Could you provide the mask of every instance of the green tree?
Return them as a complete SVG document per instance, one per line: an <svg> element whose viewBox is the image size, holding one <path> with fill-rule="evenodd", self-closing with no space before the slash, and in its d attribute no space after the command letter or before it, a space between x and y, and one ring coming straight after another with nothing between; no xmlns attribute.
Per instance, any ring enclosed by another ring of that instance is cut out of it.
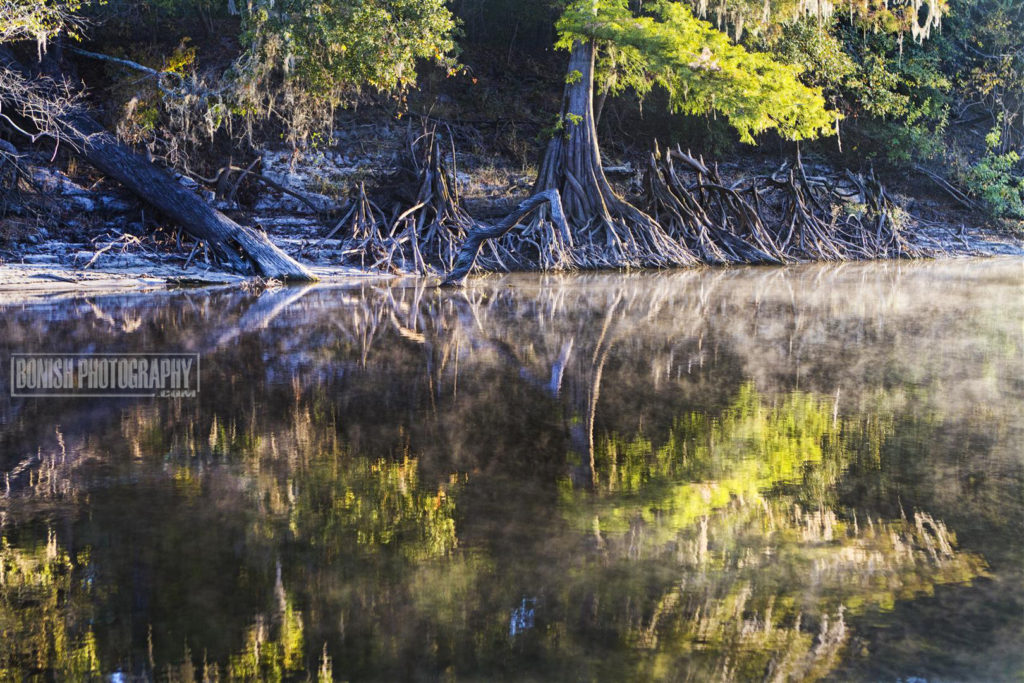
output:
<svg viewBox="0 0 1024 683"><path fill-rule="evenodd" d="M389 93L400 92L415 83L417 60L430 59L453 69L455 21L443 0L371 0L355 3L338 0L253 1L242 10L242 43L245 50L234 66L235 107L247 113L263 117L275 112L284 115L292 141L301 140L331 121L334 108L349 100L363 88Z"/></svg>
<svg viewBox="0 0 1024 683"><path fill-rule="evenodd" d="M877 153L894 162L904 162L915 157L932 158L942 151L942 137L948 121L950 80L941 69L941 58L946 40L933 40L923 44L907 43L901 33L866 31L846 14L838 14L828 18L804 17L750 37L752 43L787 63L798 64L805 68L801 78L808 84L821 87L830 106L843 116L840 145L858 154Z"/></svg>
<svg viewBox="0 0 1024 683"><path fill-rule="evenodd" d="M999 142L995 151L1000 154L1007 153L1024 141L1024 36L1020 28L1024 23L1024 4L1010 0L960 0L953 5L950 34L957 37L951 43L947 60L947 69L955 77L965 108L980 109L990 117L992 125L998 126Z"/></svg>
<svg viewBox="0 0 1024 683"><path fill-rule="evenodd" d="M165 156L176 164L179 150L193 152L224 132L236 140L245 138L255 146L259 127L270 120L286 141L297 147L331 129L335 108L353 103L364 90L403 97L404 91L414 84L421 60L429 60L454 70L456 20L442 0L368 0L353 3L341 0L253 0L246 2L215 3L208 0L148 0L144 2L109 0L86 7L98 43L91 57L110 60L99 52L123 51L138 62L112 61L112 69L128 70L118 84L117 95L124 103L121 134L132 143L157 137L168 138ZM207 55L209 41L190 41L190 32L227 32L238 40L238 52L229 60ZM161 137L153 135L158 127L165 128Z"/></svg>
<svg viewBox="0 0 1024 683"><path fill-rule="evenodd" d="M944 53L944 67L952 79L959 104L959 117L965 126L983 125L988 129L983 148L971 141L981 136L959 136L947 158L968 193L976 197L989 218L996 221L1024 219L1024 170L1020 162L1024 133L1024 35L1020 30L1024 17L1024 5L1007 0L960 0L953 4L953 14L949 32L954 38Z"/></svg>
<svg viewBox="0 0 1024 683"><path fill-rule="evenodd" d="M1016 150L1001 152L1004 140L1003 117L999 116L996 124L986 137L986 150L981 159L969 166L963 173L964 181L981 200L981 205L989 216L994 219L1014 219L1018 221L1024 220L1024 178L1016 171L1021 158Z"/></svg>
<svg viewBox="0 0 1024 683"><path fill-rule="evenodd" d="M736 129L744 142L753 142L755 135L771 129L792 140L806 139L829 133L836 119L827 111L819 89L806 86L799 79L800 68L777 62L765 54L750 52L698 17L685 4L662 2L654 4L641 13L634 12L625 0L579 0L569 5L558 23L558 48L570 51L562 109L543 161L534 191L558 190L561 194L567 219L585 253L583 265L602 265L593 254L610 250L613 256L604 265L662 265L688 263L693 258L663 232L654 220L614 194L604 175L595 127L594 94L597 58L600 53L602 66L615 68L603 75L603 87L619 91L629 87L642 96L656 86L666 91L672 110L692 114L722 113Z"/></svg>

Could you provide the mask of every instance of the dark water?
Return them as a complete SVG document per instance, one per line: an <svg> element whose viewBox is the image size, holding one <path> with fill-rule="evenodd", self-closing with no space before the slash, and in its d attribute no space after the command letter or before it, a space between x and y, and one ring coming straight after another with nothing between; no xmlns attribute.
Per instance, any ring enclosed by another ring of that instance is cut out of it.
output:
<svg viewBox="0 0 1024 683"><path fill-rule="evenodd" d="M1022 680L1024 672L1024 263L995 260L563 277L516 276L479 280L463 293L385 284L261 293L185 291L0 307L0 361L13 352L194 351L202 356L202 391L197 399L11 399L5 368L0 411L0 678L316 679L383 680Z"/></svg>

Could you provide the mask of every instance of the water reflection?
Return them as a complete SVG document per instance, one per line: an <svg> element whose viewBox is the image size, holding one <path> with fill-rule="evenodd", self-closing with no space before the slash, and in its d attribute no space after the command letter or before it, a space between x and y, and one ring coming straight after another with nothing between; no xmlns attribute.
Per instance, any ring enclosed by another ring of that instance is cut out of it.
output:
<svg viewBox="0 0 1024 683"><path fill-rule="evenodd" d="M559 277L496 277L455 293L402 285L270 290L257 295L222 291L65 300L4 309L0 322L3 351L189 351L203 354L203 391L198 400L108 401L2 399L0 403L0 464L4 473L0 561L0 677L111 675L169 678L308 678L786 679L907 677L1000 678L1024 672L1015 641L1024 625L1021 522L1024 518L1022 273L1020 263L993 261Z"/></svg>

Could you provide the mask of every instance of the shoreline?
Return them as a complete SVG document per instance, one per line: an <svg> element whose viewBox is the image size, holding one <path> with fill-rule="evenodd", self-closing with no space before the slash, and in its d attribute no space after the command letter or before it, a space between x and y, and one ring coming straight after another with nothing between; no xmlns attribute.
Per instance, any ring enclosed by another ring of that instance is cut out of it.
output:
<svg viewBox="0 0 1024 683"><path fill-rule="evenodd" d="M241 275L207 266L194 264L186 268L171 263L131 258L127 260L111 259L105 266L101 260L98 267L86 268L63 264L54 259L43 262L0 263L0 306L36 300L102 294L137 293L178 288L200 288L241 287L266 282L257 277ZM918 261L1024 256L1024 240L1013 235L982 230L956 231L943 229L941 235L931 229L921 233L948 252ZM314 260L306 264L320 280L312 286L355 284L362 282L410 278L417 279L433 277L412 273L390 273L351 266L332 265ZM60 252L62 244L52 244L54 252Z"/></svg>
<svg viewBox="0 0 1024 683"><path fill-rule="evenodd" d="M153 224L139 200L118 185L88 183L77 174L38 165L33 175L53 206L54 222L45 226L25 224L12 232L0 252L0 303L59 294L144 291L175 287L264 287L266 281L225 271L212 264L205 249L178 229ZM244 206L233 198L222 198L193 179L181 175L177 182L202 194L212 206L238 222L262 231L276 246L309 269L325 284L404 278L443 277L443 273L420 274L406 270L382 271L337 264L352 257L344 241L336 236L344 221L336 222L344 207L354 206L349 200L355 183L379 175L379 170L397 168L404 135L397 125L374 128L370 137L377 148L373 154L356 155L350 147L356 133L339 133L339 151L310 154L297 161L282 150L262 152L263 175L274 182L253 202ZM1024 256L1024 234L978 226L978 215L951 204L946 197L897 188L887 191L908 214L903 234L936 259L1002 255ZM481 225L510 214L534 173L512 168L508 163L472 154L458 154L459 166L451 181L470 216ZM769 171L775 166L761 157L750 157L746 166L733 160L721 166L729 178ZM831 165L807 166L816 173L836 173ZM627 175L637 181L635 166L626 165ZM618 190L626 196L628 180L622 179ZM324 187L323 178L332 179L331 188Z"/></svg>
<svg viewBox="0 0 1024 683"><path fill-rule="evenodd" d="M116 294L140 294L179 288L210 289L228 287L242 287L250 284L264 282L259 278L209 268L191 267L185 270L179 267L159 264L152 267L81 269L57 264L0 264L0 306L69 297ZM314 266L309 268L321 279L312 286L325 285L352 284L360 282L395 279L403 276L384 273L377 273L344 266Z"/></svg>

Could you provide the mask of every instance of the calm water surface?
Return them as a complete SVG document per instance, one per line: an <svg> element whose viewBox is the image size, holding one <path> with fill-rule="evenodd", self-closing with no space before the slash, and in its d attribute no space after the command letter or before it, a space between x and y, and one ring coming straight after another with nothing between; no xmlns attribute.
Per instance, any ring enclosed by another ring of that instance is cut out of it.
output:
<svg viewBox="0 0 1024 683"><path fill-rule="evenodd" d="M200 352L203 389L197 399L11 399L4 368L0 419L0 678L67 678L433 680L1022 680L1024 674L1024 262L991 260L556 277L508 276L475 281L463 292L384 284L244 293L191 291L87 298L0 307L0 361L13 352Z"/></svg>

